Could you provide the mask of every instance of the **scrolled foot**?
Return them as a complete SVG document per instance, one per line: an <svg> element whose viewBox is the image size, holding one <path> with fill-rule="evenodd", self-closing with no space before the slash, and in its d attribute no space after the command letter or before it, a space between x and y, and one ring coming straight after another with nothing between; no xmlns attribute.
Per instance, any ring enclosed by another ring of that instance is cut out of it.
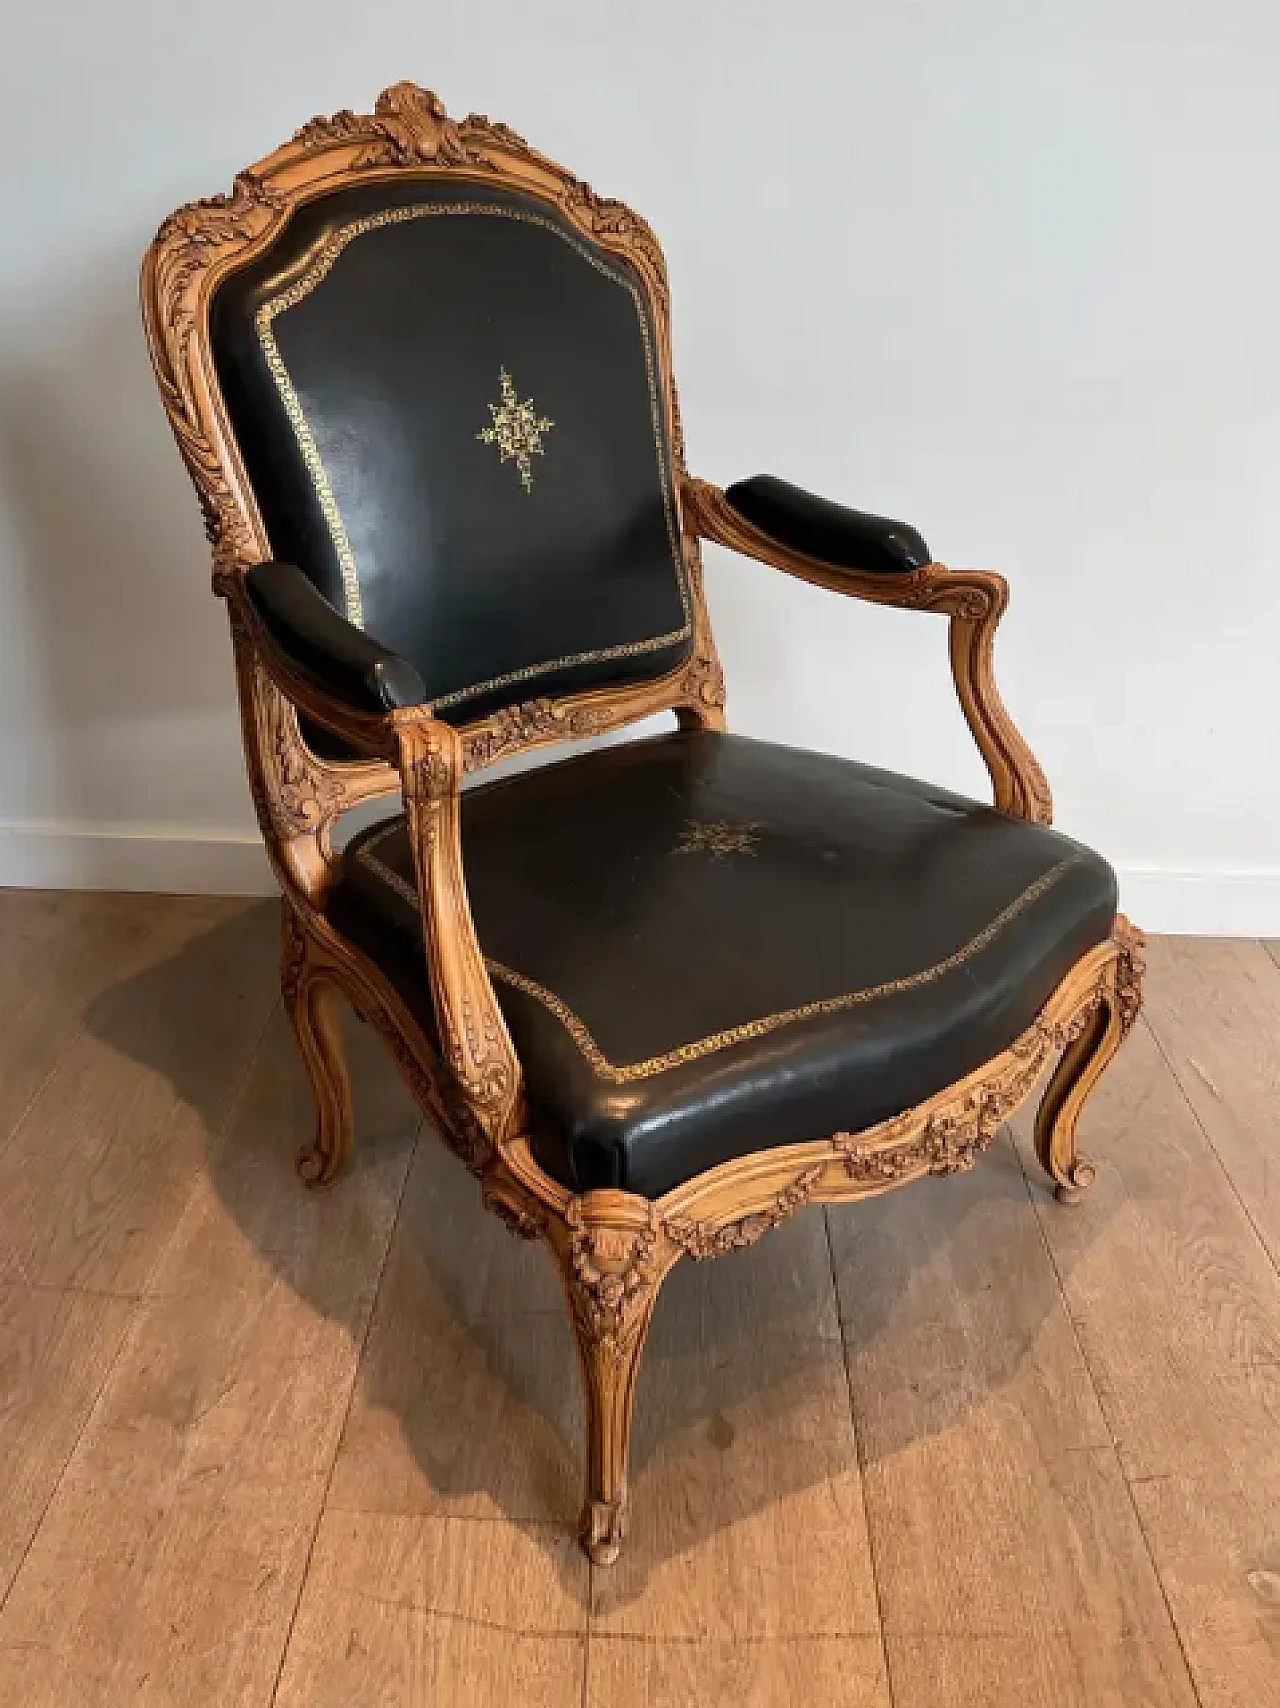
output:
<svg viewBox="0 0 1280 1708"><path fill-rule="evenodd" d="M322 1186L334 1179L351 1149L353 1109L341 1029L341 993L332 973L326 969L315 944L291 908L285 907L282 917L282 993L311 1087L316 1107L316 1137L297 1156L298 1175L310 1187Z"/></svg>
<svg viewBox="0 0 1280 1708"><path fill-rule="evenodd" d="M331 1184L336 1177L342 1165L343 1157L325 1154L317 1144L301 1147L297 1155L296 1166L299 1177L308 1187L319 1188Z"/></svg>
<svg viewBox="0 0 1280 1708"><path fill-rule="evenodd" d="M1084 1158L1077 1158L1070 1166L1068 1180L1055 1182L1054 1195L1058 1203L1070 1206L1078 1205L1096 1177L1096 1167Z"/></svg>
<svg viewBox="0 0 1280 1708"><path fill-rule="evenodd" d="M580 1530L582 1545L594 1564L605 1568L617 1562L626 1533L628 1516L626 1495L612 1501L588 1501L584 1507Z"/></svg>

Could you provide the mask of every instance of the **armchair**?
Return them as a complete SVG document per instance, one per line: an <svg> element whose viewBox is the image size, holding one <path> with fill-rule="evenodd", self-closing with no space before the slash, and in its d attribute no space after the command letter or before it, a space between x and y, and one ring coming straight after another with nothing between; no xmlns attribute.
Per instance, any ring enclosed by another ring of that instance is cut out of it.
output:
<svg viewBox="0 0 1280 1708"><path fill-rule="evenodd" d="M1035 1125L1038 1155L1064 1201L1089 1184L1074 1138L1083 1101L1137 1016L1142 938L1116 911L1115 878L1102 858L1052 831L1049 788L994 689L991 645L1008 593L1000 576L937 565L914 528L837 506L764 475L722 489L688 477L671 365L666 267L650 228L485 117L451 121L433 94L403 83L380 96L373 114L314 119L220 195L166 219L142 267L143 314L162 399L202 506L231 626L250 788L283 898L282 988L319 1107L316 1134L299 1167L313 1186L333 1180L352 1146L352 1109L336 1015L340 997L378 1031L444 1140L478 1178L484 1203L522 1236L544 1240L560 1270L583 1369L589 1425L583 1544L599 1565L616 1559L626 1522L628 1445L637 1365L662 1279L681 1257L704 1260L750 1244L808 1204L853 1199L970 1166L1056 1055ZM994 807L867 766L730 735L700 571L704 538L838 593L947 616L958 699L991 777ZM660 710L676 715L672 733L579 755L462 793L463 778L515 753L611 731ZM334 826L359 803L399 794L404 805L336 847Z"/></svg>

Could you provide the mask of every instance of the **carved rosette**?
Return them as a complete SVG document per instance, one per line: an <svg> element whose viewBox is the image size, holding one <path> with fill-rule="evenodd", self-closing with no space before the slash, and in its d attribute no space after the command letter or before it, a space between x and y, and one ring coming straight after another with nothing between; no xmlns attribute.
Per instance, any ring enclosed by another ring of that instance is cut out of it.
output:
<svg viewBox="0 0 1280 1708"><path fill-rule="evenodd" d="M696 1261L708 1260L751 1245L792 1216L809 1201L825 1173L825 1164L819 1163L804 1170L762 1210L723 1224L689 1218L665 1218L662 1224L663 1231L671 1242Z"/></svg>
<svg viewBox="0 0 1280 1708"><path fill-rule="evenodd" d="M596 734L608 726L601 712L591 707L566 705L545 696L504 708L463 736L467 771L482 769L500 759L518 752L531 745L551 741L566 741Z"/></svg>
<svg viewBox="0 0 1280 1708"><path fill-rule="evenodd" d="M593 1346L617 1354L627 1349L645 1323L659 1277L657 1266L660 1224L656 1209L646 1205L647 1219L639 1228L587 1219L582 1198L571 1198L565 1210L570 1268L567 1276L571 1308L582 1332Z"/></svg>

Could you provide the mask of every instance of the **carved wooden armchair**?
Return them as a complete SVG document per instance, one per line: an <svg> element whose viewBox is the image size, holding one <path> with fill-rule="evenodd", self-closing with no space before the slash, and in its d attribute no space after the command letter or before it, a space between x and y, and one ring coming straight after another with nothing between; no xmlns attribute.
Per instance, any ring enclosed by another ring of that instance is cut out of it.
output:
<svg viewBox="0 0 1280 1708"><path fill-rule="evenodd" d="M625 1528L629 1424L638 1361L660 1282L682 1255L703 1260L748 1244L808 1203L853 1199L968 1166L1059 1051L1036 1121L1037 1154L1065 1199L1091 1178L1074 1142L1081 1105L1137 1014L1142 940L1117 912L1114 876L1100 857L1054 833L1045 779L995 693L990 660L1007 588L996 574L942 568L913 528L836 506L765 476L723 490L687 476L670 356L668 286L660 247L646 224L482 116L451 122L434 95L404 83L382 94L373 114L315 119L218 197L180 209L161 228L143 264L143 312L163 400L203 508L233 637L250 787L283 896L283 988L319 1107L317 1138L299 1165L311 1184L333 1178L351 1146L351 1104L335 1009L339 995L383 1034L411 1087L512 1229L547 1242L563 1277L583 1368L590 1426L583 1542L598 1564L614 1560ZM699 552L705 538L841 594L946 615L959 702L991 775L995 810L904 777L725 733L723 683L704 603ZM608 731L665 708L678 728L460 793L464 776L526 749ZM334 849L334 821L359 802L401 793L404 808Z"/></svg>

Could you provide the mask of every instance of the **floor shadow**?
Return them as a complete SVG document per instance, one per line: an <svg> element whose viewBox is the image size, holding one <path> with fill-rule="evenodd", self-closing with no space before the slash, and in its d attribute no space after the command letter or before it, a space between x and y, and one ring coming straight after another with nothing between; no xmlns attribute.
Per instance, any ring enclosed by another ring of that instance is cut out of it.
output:
<svg viewBox="0 0 1280 1708"><path fill-rule="evenodd" d="M571 1588L561 1539L576 1517L581 1473L578 1377L558 1281L548 1257L483 1212L473 1180L420 1121L378 1037L352 1022L349 1039L358 1110L356 1153L347 1172L330 1190L311 1194L296 1179L292 1158L311 1133L310 1097L282 1014L269 1029L237 1108L220 1128L209 1125L207 1168L223 1206L249 1242L319 1311L336 1315L350 1304L336 1260L361 1277L382 1276L331 1498L354 1509L499 1515L542 1539ZM861 1433L863 1455L874 1462L955 1424L1014 1379L1061 1297L1041 1251L1042 1278L1027 1285L1027 1253L1040 1245L1018 1161L1003 1137L973 1174L832 1211L832 1240L820 1209L809 1209L751 1249L712 1263L678 1265L663 1290L640 1380L633 1458L634 1530L628 1546L642 1584L645 1569L846 1470L855 1452L843 1352L875 1374L880 1347L888 1380L929 1384L929 1406L877 1404L874 1429ZM173 1078L181 1097L202 1110L219 1104L208 1072L194 1065L179 993L222 986L247 955L267 967L276 936L276 904L222 905L228 916L190 940L180 954L108 990L87 1012L89 1029L119 1052ZM990 1241L1015 1222L1025 1231L1024 1249L1012 1256L1000 1334L975 1344L943 1331L958 1315L978 1323L994 1277ZM841 1327L831 1279L834 1249L845 1310Z"/></svg>

